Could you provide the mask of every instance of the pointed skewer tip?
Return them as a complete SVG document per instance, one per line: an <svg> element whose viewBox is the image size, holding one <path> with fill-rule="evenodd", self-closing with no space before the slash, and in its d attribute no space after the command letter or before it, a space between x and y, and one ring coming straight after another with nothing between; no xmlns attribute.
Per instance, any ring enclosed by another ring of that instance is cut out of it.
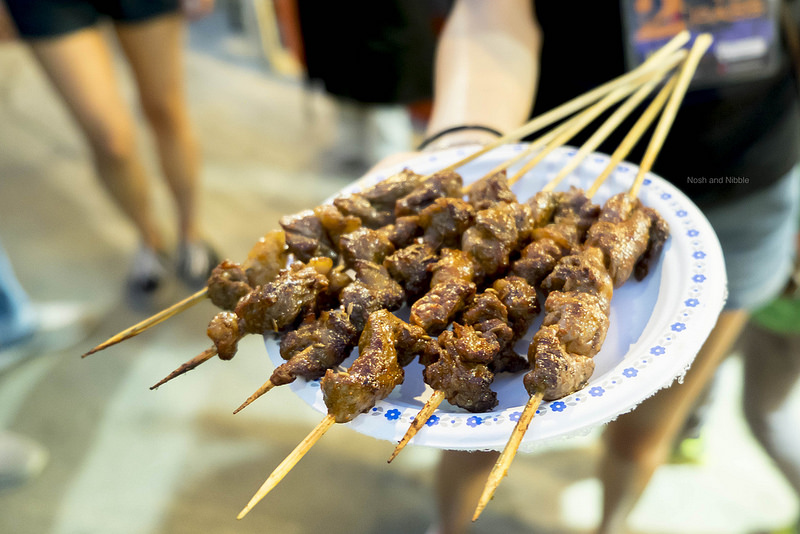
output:
<svg viewBox="0 0 800 534"><path fill-rule="evenodd" d="M268 380L246 400L235 410L233 412L234 416L236 414L260 397L272 389L275 385L269 380Z"/></svg>
<svg viewBox="0 0 800 534"><path fill-rule="evenodd" d="M206 361L210 359L217 354L216 346L213 346L181 365L166 377L154 385L150 387L150 390L154 390L173 379L195 368Z"/></svg>
<svg viewBox="0 0 800 534"><path fill-rule="evenodd" d="M436 390L426 403L414 418L407 431L394 450L387 463L391 463L425 424L436 409L444 399L445 395L444 391Z"/></svg>
<svg viewBox="0 0 800 534"><path fill-rule="evenodd" d="M487 505L489 501L493 499L496 490L503 478L507 476L510 465L514 458L524 436L543 398L543 392L539 391L530 397L502 453L494 465L485 485L472 519L473 522L477 520Z"/></svg>
<svg viewBox="0 0 800 534"><path fill-rule="evenodd" d="M237 515L237 519L241 519L273 489L277 486L277 485L310 449L324 434L335 422L335 418L331 414L327 414L317 425L276 468L269 476L242 511Z"/></svg>

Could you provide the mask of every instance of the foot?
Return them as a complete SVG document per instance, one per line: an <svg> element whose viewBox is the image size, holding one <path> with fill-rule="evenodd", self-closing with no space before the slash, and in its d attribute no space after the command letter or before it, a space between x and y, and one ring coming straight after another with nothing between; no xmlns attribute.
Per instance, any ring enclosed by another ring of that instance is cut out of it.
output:
<svg viewBox="0 0 800 534"><path fill-rule="evenodd" d="M36 442L26 437L10 432L0 432L0 490L18 486L23 484L39 475L47 463L49 455L46 449Z"/></svg>
<svg viewBox="0 0 800 534"><path fill-rule="evenodd" d="M167 261L164 254L145 246L141 246L135 255L132 264L127 283L129 289L133 294L146 295L154 293L162 285L168 274Z"/></svg>
<svg viewBox="0 0 800 534"><path fill-rule="evenodd" d="M186 242L181 245L178 252L177 272L179 277L186 285L192 289L202 289L206 284L211 272L219 262L219 257L215 250L206 242L202 241Z"/></svg>

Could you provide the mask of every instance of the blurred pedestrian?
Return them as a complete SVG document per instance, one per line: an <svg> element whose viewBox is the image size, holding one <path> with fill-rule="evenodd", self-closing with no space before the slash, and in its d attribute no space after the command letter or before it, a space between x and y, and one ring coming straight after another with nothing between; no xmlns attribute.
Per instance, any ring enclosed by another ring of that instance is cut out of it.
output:
<svg viewBox="0 0 800 534"><path fill-rule="evenodd" d="M150 295L161 285L170 270L171 245L165 241L152 205L150 178L136 143L135 119L124 98L115 74L114 53L101 24L108 20L135 79L140 105L154 136L161 169L177 209L177 247L175 267L180 278L192 288L201 287L217 261L216 253L204 239L199 224L198 201L200 164L199 148L190 121L184 88L183 41L186 16L195 17L208 13L213 7L213 0L184 1L185 16L178 0L4 0L18 34L26 43L86 138L98 177L122 213L128 217L138 231L140 246L133 258L127 282L133 296Z"/></svg>
<svg viewBox="0 0 800 534"><path fill-rule="evenodd" d="M432 69L437 23L442 17L440 2L413 0L387 0L380 2L361 0L346 2L318 2L311 0L298 0L297 4L307 82L312 85L320 85L336 105L336 137L333 147L326 155L339 163L343 170L356 173L362 172L386 156L411 149L415 140L415 125L410 106L429 102L432 95Z"/></svg>

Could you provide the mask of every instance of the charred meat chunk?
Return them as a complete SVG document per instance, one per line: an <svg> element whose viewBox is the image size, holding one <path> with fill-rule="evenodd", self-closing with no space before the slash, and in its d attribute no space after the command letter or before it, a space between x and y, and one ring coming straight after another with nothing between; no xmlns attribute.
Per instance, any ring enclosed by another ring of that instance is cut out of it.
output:
<svg viewBox="0 0 800 534"><path fill-rule="evenodd" d="M442 171L435 174L420 184L411 192L398 200L395 206L395 216L398 217L409 215L416 215L438 198L446 197L461 198L463 193L462 192L463 181L460 175L452 171Z"/></svg>
<svg viewBox="0 0 800 534"><path fill-rule="evenodd" d="M408 195L418 188L423 183L423 176L415 173L409 169L405 169L400 172L387 178L368 188L361 192L361 196L367 199L376 209L384 211L393 211L398 200Z"/></svg>
<svg viewBox="0 0 800 534"><path fill-rule="evenodd" d="M543 326L557 326L559 340L567 352L573 355L587 356L591 357L598 353L605 339L609 324L609 320L605 305L599 297L591 293L579 292L551 292L545 302L545 308L546 314L543 320Z"/></svg>
<svg viewBox="0 0 800 534"><path fill-rule="evenodd" d="M587 197L584 191L573 186L568 191L559 193L559 200L557 208L554 215L554 222L559 223L569 223L576 227L578 234L578 241L582 242L585 238L586 233L589 228L598 218L601 212L601 208Z"/></svg>
<svg viewBox="0 0 800 534"><path fill-rule="evenodd" d="M475 296L462 315L462 321L467 325L486 336L492 336L498 343L497 350L492 359L488 364L493 373L508 371L515 372L527 368L527 361L516 353L513 346L516 340L520 338L527 328L518 335L513 328L511 319L512 315L511 310L501 299L501 293L490 287L482 293ZM503 286L505 297L511 304L511 299L507 298L512 294L507 286ZM513 313L519 313L522 302L517 302ZM498 282L505 280L501 278ZM521 279L517 279L523 283Z"/></svg>
<svg viewBox="0 0 800 534"><path fill-rule="evenodd" d="M370 314L358 342L359 354L346 372L339 372L329 369L323 378L320 385L329 414L333 416L337 423L347 422L371 408L379 401L387 397L395 387L401 384L404 378L403 362L408 362L412 358L409 353L415 350L426 351L430 350L425 340L425 334L419 329L415 329L386 310L378 310ZM420 343L414 342L414 336Z"/></svg>
<svg viewBox="0 0 800 534"><path fill-rule="evenodd" d="M425 382L437 391L443 391L447 400L452 404L472 412L487 412L498 405L497 394L489 388L494 379L494 375L485 363L471 363L463 358L474 357L474 353L484 351L485 339L468 326L452 331L444 331L439 337L439 343L442 349L438 360L427 366L423 371ZM472 357L468 355L472 351Z"/></svg>
<svg viewBox="0 0 800 534"><path fill-rule="evenodd" d="M518 276L508 276L495 281L492 287L496 293L498 298L507 309L508 321L514 333L514 340L518 340L525 334L535 318L540 313L541 308L535 288Z"/></svg>
<svg viewBox="0 0 800 534"><path fill-rule="evenodd" d="M228 260L224 260L213 269L208 281L207 286L208 295L214 305L224 310L232 311L236 306L240 298L248 294L252 289L249 283L248 278L241 266L234 262Z"/></svg>
<svg viewBox="0 0 800 534"><path fill-rule="evenodd" d="M392 278L399 282L405 291L407 303L410 305L426 292L429 287L432 275L430 267L439 260L435 250L427 244L421 243L416 243L398 250L384 260L384 265Z"/></svg>
<svg viewBox="0 0 800 534"><path fill-rule="evenodd" d="M581 389L586 385L594 370L595 365L593 357L569 354L559 340L558 333L559 328L556 324L542 327L535 335L529 349L528 358L533 368L524 376L523 381L524 386L531 396L538 391L542 391L544 400L552 400L561 398Z"/></svg>
<svg viewBox="0 0 800 534"><path fill-rule="evenodd" d="M372 229L377 229L393 222L394 218L392 211L378 209L374 206L361 194L357 193L338 197L333 200L333 204L340 212L346 216L352 216L358 218L363 226Z"/></svg>
<svg viewBox="0 0 800 534"><path fill-rule="evenodd" d="M328 258L315 258L307 264L298 261L282 271L275 280L257 288L241 299L235 309L235 314L243 320L245 332L249 333L264 334L278 331L293 324L296 319L313 310L319 295L327 290L329 283L327 276L332 268L332 261Z"/></svg>
<svg viewBox="0 0 800 534"><path fill-rule="evenodd" d="M359 218L352 215L344 215L334 204L323 204L313 209L314 214L318 218L328 237L331 243L337 244L342 235L347 234L356 230L362 226L362 222Z"/></svg>
<svg viewBox="0 0 800 534"><path fill-rule="evenodd" d="M287 361L276 368L269 380L275 385L282 385L292 382L299 377L309 380L321 378L327 370L339 366L348 356L358 341L358 332L343 310L323 311L320 317L304 323L296 330L287 332L281 341L280 348L281 357Z"/></svg>
<svg viewBox="0 0 800 534"><path fill-rule="evenodd" d="M534 240L523 249L519 258L513 264L512 270L514 274L522 278L529 284L537 287L552 270L560 259L569 254L573 247L578 245L578 235L574 224L552 223L533 231Z"/></svg>
<svg viewBox="0 0 800 534"><path fill-rule="evenodd" d="M439 259L428 268L431 272L431 287L453 280L472 281L476 275L474 263L469 255L461 250L457 249L441 249Z"/></svg>
<svg viewBox="0 0 800 534"><path fill-rule="evenodd" d="M228 311L224 311L217 314L210 322L207 329L207 335L213 342L217 350L218 357L223 360L229 360L233 358L237 351L238 341L242 338L244 333L240 327L240 319L235 313Z"/></svg>
<svg viewBox="0 0 800 534"><path fill-rule="evenodd" d="M476 289L475 283L459 279L452 279L434 286L411 306L410 323L419 326L432 335L437 335L441 333L464 307L469 300L475 293Z"/></svg>
<svg viewBox="0 0 800 534"><path fill-rule="evenodd" d="M420 212L419 220L420 226L424 229L423 241L438 249L442 247L457 247L460 243L461 235L473 222L475 211L467 202L457 198L444 197L436 199L433 203Z"/></svg>
<svg viewBox="0 0 800 534"><path fill-rule="evenodd" d="M249 252L247 257L242 266L250 285L256 287L264 284L276 278L281 269L285 267L287 259L286 238L284 231L277 230L268 233L259 239Z"/></svg>
<svg viewBox="0 0 800 534"><path fill-rule="evenodd" d="M542 283L541 287L546 292L560 291L565 292L583 292L590 293L601 299L607 314L610 309L610 304L613 293L613 284L610 276L604 265L604 257L602 251L594 247L585 247L584 249L574 254L562 258L550 274Z"/></svg>
<svg viewBox="0 0 800 534"><path fill-rule="evenodd" d="M508 184L506 171L503 170L498 172L484 177L471 184L467 195L468 201L476 211L486 209L500 202L511 203L517 203L517 196L512 192Z"/></svg>
<svg viewBox="0 0 800 534"><path fill-rule="evenodd" d="M337 253L320 220L312 210L306 210L296 214L282 217L279 222L285 233L286 244L290 253L299 261L305 262L314 257L327 257L336 259Z"/></svg>
<svg viewBox="0 0 800 534"><path fill-rule="evenodd" d="M625 192L611 198L606 204L597 223L589 229L585 245L599 248L604 254L605 264L612 279L615 287L620 287L630 278L636 264L645 252L650 240L650 228L653 222L649 215L641 208L638 200L632 201Z"/></svg>
<svg viewBox="0 0 800 534"><path fill-rule="evenodd" d="M410 245L414 242L415 238L421 235L421 228L419 222L419 216L414 215L408 216L398 217L394 223L378 229L381 234L385 235L394 246L398 250L406 247Z"/></svg>
<svg viewBox="0 0 800 534"><path fill-rule="evenodd" d="M340 297L341 304L350 316L350 319L359 331L363 329L368 317L371 313L380 309L395 310L401 307L405 298L404 291L398 282L393 280L384 266L361 260L356 260L354 267L356 273L354 281L342 290Z"/></svg>
<svg viewBox="0 0 800 534"><path fill-rule="evenodd" d="M559 202L559 194L552 191L539 191L524 203L531 208L531 220L533 227L537 228L542 227L552 222L555 212Z"/></svg>
<svg viewBox="0 0 800 534"><path fill-rule="evenodd" d="M381 264L385 258L395 251L395 247L385 235L377 231L362 227L352 232L342 235L339 241L340 254L346 265L352 267L357 259L368 261L372 263Z"/></svg>
<svg viewBox="0 0 800 534"><path fill-rule="evenodd" d="M474 225L467 229L463 235L461 249L470 255L478 265L482 275L488 277L494 276L501 272L509 266L511 253L516 249L520 239L520 234L517 224L517 217L518 205L501 203L477 213Z"/></svg>

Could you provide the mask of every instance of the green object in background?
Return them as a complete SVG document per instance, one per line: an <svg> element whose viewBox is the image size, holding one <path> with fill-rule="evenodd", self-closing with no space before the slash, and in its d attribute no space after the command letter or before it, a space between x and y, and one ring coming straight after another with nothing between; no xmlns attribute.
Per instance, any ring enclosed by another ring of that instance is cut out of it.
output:
<svg viewBox="0 0 800 534"><path fill-rule="evenodd" d="M800 334L800 299L796 298L781 297L774 300L774 301L754 312L752 319L755 323L762 327L776 332Z"/></svg>

